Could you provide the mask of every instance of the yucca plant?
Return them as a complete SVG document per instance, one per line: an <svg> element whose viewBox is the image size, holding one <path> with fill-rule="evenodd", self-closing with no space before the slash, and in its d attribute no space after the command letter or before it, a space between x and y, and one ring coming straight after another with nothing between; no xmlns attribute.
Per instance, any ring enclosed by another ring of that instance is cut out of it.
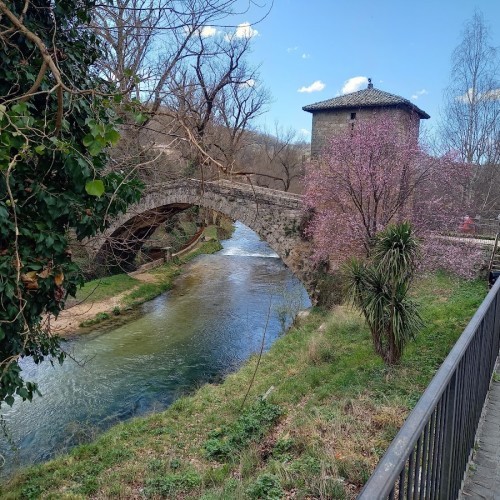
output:
<svg viewBox="0 0 500 500"><path fill-rule="evenodd" d="M405 344L417 334L423 323L416 305L407 295L416 267L418 256L418 242L409 223L403 223L390 225L376 236L374 247L370 260L366 263L354 258L345 265L349 296L353 304L361 310L369 326L375 350L383 359L386 364L393 365L400 361Z"/></svg>

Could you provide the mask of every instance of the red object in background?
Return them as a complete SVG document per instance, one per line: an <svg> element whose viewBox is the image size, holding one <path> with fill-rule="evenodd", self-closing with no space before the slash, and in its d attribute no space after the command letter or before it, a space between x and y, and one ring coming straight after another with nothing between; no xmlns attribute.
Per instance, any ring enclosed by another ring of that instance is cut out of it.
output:
<svg viewBox="0 0 500 500"><path fill-rule="evenodd" d="M473 233L474 231L474 223L473 219L469 216L465 216L462 222L459 227L460 231L464 233Z"/></svg>

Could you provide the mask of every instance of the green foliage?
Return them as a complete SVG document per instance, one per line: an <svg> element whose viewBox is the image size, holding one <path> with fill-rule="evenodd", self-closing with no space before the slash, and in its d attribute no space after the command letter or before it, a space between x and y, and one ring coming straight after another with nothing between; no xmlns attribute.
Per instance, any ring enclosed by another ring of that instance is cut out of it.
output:
<svg viewBox="0 0 500 500"><path fill-rule="evenodd" d="M315 293L318 299L318 305L329 309L336 305L342 304L344 300L346 287L345 276L339 271L326 273L326 272L317 271L315 278L316 291Z"/></svg>
<svg viewBox="0 0 500 500"><path fill-rule="evenodd" d="M280 460L290 460L291 456L291 452L295 444L294 440L290 438L282 438L277 441L273 449L272 454L273 458Z"/></svg>
<svg viewBox="0 0 500 500"><path fill-rule="evenodd" d="M201 478L195 471L189 470L182 473L174 474L160 475L147 480L145 490L146 497L156 497L159 495L162 497L170 497L183 491L193 489L201 484Z"/></svg>
<svg viewBox="0 0 500 500"><path fill-rule="evenodd" d="M291 236L295 235L299 233L299 225L295 219L293 219L291 223L292 224L286 224L284 227L284 232L286 236Z"/></svg>
<svg viewBox="0 0 500 500"><path fill-rule="evenodd" d="M416 304L407 296L415 270L418 253L418 243L408 222L395 225L390 225L376 236L371 262L367 264L353 258L346 266L346 270L351 300L362 312L370 328L375 349L387 364L394 364L400 361L406 343L416 335L423 325Z"/></svg>
<svg viewBox="0 0 500 500"><path fill-rule="evenodd" d="M99 197L103 195L105 191L105 187L103 181L101 180L91 180L93 181L88 181L85 186L86 191L88 195Z"/></svg>
<svg viewBox="0 0 500 500"><path fill-rule="evenodd" d="M233 454L244 447L250 442L258 439L263 436L270 426L274 424L284 411L278 406L270 403L266 400L261 400L243 411L241 415L235 422L228 426L217 429L211 432L208 439L203 446L207 457L221 461L227 460Z"/></svg>
<svg viewBox="0 0 500 500"><path fill-rule="evenodd" d="M85 320L80 323L79 326L83 328L87 327L94 326L110 319L110 315L105 312L101 312L96 314L94 318L92 319Z"/></svg>
<svg viewBox="0 0 500 500"><path fill-rule="evenodd" d="M0 100L0 403L13 404L15 394L29 401L37 391L35 384L24 380L17 361L29 355L38 364L48 356L60 362L64 359L57 337L52 336L41 320L48 313L58 316L68 295L74 295L83 281L78 267L72 260L68 245L68 234L71 229L80 241L105 228L109 217L122 212L139 197L139 183L112 172L104 173L107 162L106 147L115 143L119 136L113 104L108 97L114 91L101 80L92 66L101 53L97 39L86 26L91 20L93 1L64 0L56 2L45 0L32 0L23 16L23 25L47 46L60 71L59 77L50 68L44 69L43 51L19 29L3 31L1 35L0 72ZM18 19L26 2L16 0L7 3L7 7ZM9 20L2 15L2 28L9 25Z"/></svg>
<svg viewBox="0 0 500 500"><path fill-rule="evenodd" d="M419 254L419 246L418 241L414 235L411 224L407 222L397 224L391 224L383 231L377 234L372 254L373 262L387 274L389 281L409 283L413 277Z"/></svg>
<svg viewBox="0 0 500 500"><path fill-rule="evenodd" d="M276 476L270 474L261 474L247 489L248 498L255 499L278 500L284 497L283 492L279 480Z"/></svg>

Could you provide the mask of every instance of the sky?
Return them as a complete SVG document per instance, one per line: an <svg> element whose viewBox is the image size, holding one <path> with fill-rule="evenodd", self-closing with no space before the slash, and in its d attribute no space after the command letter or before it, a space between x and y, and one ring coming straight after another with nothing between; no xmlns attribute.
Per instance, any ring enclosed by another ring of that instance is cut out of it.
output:
<svg viewBox="0 0 500 500"><path fill-rule="evenodd" d="M298 131L308 140L311 128L311 114L301 110L303 106L366 87L367 78L371 77L374 87L407 98L431 116L425 125L430 131L435 130L443 107L443 93L450 80L451 54L460 41L463 25L477 10L481 12L490 28L492 46L500 46L500 0L274 0L274 4L267 17L249 27L242 26L253 39L253 50L248 59L252 64L259 65L262 84L270 90L273 100L267 113L258 119L257 126L272 131L277 121L285 129L290 127ZM240 17L237 23L254 23L262 12L255 10Z"/></svg>

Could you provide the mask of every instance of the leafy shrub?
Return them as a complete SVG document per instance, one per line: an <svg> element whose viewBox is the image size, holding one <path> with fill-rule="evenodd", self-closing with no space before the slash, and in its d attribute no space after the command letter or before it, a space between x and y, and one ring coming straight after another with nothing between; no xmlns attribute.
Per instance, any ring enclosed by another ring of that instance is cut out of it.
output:
<svg viewBox="0 0 500 500"><path fill-rule="evenodd" d="M409 291L417 266L419 254L419 242L410 223L404 222L397 224L390 224L376 236L371 258L368 263L353 259L345 265L348 276L350 300L363 314L370 329L375 350L382 358L386 364L391 365L398 363L408 341L414 338L423 325L417 304L410 298Z"/></svg>
<svg viewBox="0 0 500 500"><path fill-rule="evenodd" d="M329 309L336 305L342 304L344 301L346 293L346 279L343 273L339 271L329 273L323 272L318 272L316 279L316 286L318 302L318 305Z"/></svg>
<svg viewBox="0 0 500 500"><path fill-rule="evenodd" d="M85 320L78 325L81 327L87 327L99 324L100 323L109 319L110 319L110 315L109 314L104 312L101 312L96 314L96 315L93 319Z"/></svg>
<svg viewBox="0 0 500 500"><path fill-rule="evenodd" d="M173 470L178 470L181 465L181 463L179 459L177 458L173 458L170 462L170 468Z"/></svg>
<svg viewBox="0 0 500 500"><path fill-rule="evenodd" d="M252 499L280 500L283 496L283 492L279 480L276 476L269 474L261 474L256 480L256 481L249 486L246 491L247 495Z"/></svg>
<svg viewBox="0 0 500 500"><path fill-rule="evenodd" d="M205 442L204 447L206 457L222 461L230 457L235 451L240 450L250 442L257 440L262 437L269 428L276 422L283 412L279 406L271 404L266 400L261 400L245 410L236 421L229 425L213 431L209 435L209 439Z"/></svg>
<svg viewBox="0 0 500 500"><path fill-rule="evenodd" d="M187 491L197 487L201 484L201 477L194 471L186 471L181 474L171 474L163 476L159 476L152 478L146 480L146 486L144 492L147 497L154 497L158 496L171 498L173 495L182 491Z"/></svg>
<svg viewBox="0 0 500 500"><path fill-rule="evenodd" d="M163 460L154 458L156 459L152 459L149 461L147 466L150 471L157 471L161 470L165 468L165 463Z"/></svg>
<svg viewBox="0 0 500 500"><path fill-rule="evenodd" d="M277 440L274 446L273 452L273 456L278 455L282 455L290 451L293 447L295 443L293 439L289 438L284 438Z"/></svg>

